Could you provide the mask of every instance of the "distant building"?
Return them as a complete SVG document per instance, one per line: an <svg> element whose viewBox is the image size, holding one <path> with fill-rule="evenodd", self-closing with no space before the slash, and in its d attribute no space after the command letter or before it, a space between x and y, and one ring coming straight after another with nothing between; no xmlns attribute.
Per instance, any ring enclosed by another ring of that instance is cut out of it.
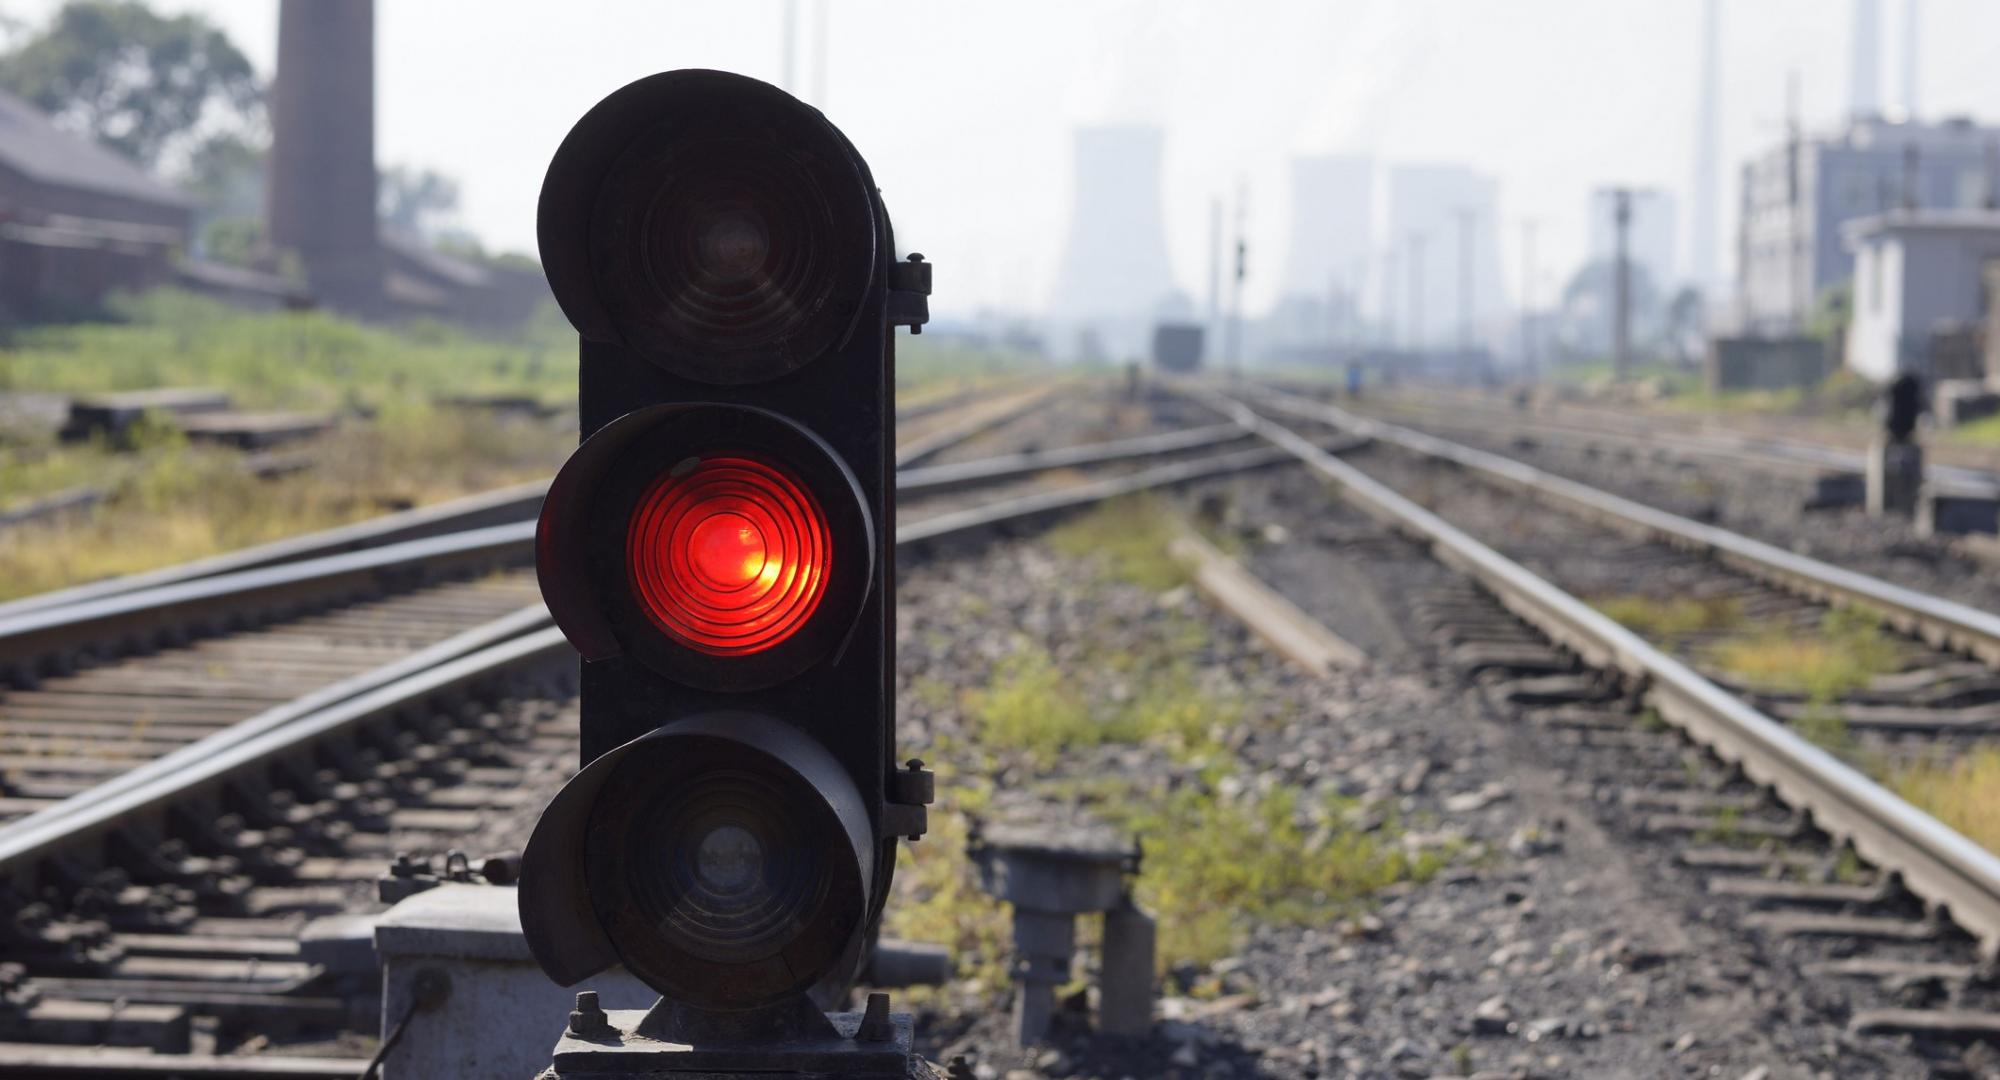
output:
<svg viewBox="0 0 2000 1080"><path fill-rule="evenodd" d="M92 313L110 292L136 290L167 283L173 278L175 261L190 241L194 208L191 199L155 180L120 154L55 127L49 118L22 100L0 92L0 318L19 320L61 319Z"/></svg>
<svg viewBox="0 0 2000 1080"><path fill-rule="evenodd" d="M2000 139L2000 130L1959 119L1933 124L1862 117L1832 136L1783 143L1744 166L1738 237L1738 313L1743 331L1781 335L1799 330L1823 291L1852 280L1855 259L1840 230L1846 223L1903 208L1934 210L1981 208L1993 194L1990 158Z"/></svg>
<svg viewBox="0 0 2000 1080"><path fill-rule="evenodd" d="M1967 377L1977 372L1940 370L1935 344L1981 328L1993 307L1991 268L2000 264L2000 210L1975 209L1899 211L1849 222L1842 230L1854 261L1854 306L1846 344L1846 366L1879 382L1906 371L1926 376Z"/></svg>
<svg viewBox="0 0 2000 1080"><path fill-rule="evenodd" d="M1633 193L1627 239L1627 254L1632 264L1644 270L1656 288L1664 292L1671 291L1682 277L1676 256L1678 223L1677 204L1671 195L1660 191L1645 190ZM1587 215L1588 263L1608 262L1614 259L1616 238L1615 195L1611 189L1597 189L1589 197Z"/></svg>
<svg viewBox="0 0 2000 1080"><path fill-rule="evenodd" d="M1388 242L1402 253L1396 271L1401 280L1384 282L1384 296L1395 296L1397 309L1384 312L1395 339L1406 348L1423 349L1458 346L1464 339L1482 340L1484 327L1508 314L1499 261L1497 183L1493 178L1458 165L1404 165L1391 168L1388 175ZM1467 234L1460 230L1470 230L1470 263L1461 256ZM1471 326L1465 325L1464 309L1469 306Z"/></svg>
<svg viewBox="0 0 2000 1080"><path fill-rule="evenodd" d="M1159 129L1150 126L1124 125L1082 128L1075 133L1074 190L1070 223L1048 311L1052 320L1068 330L1060 337L1081 341L1088 338L1115 357L1138 358L1148 351L1154 314L1177 293L1166 246L1161 194L1163 136Z"/></svg>

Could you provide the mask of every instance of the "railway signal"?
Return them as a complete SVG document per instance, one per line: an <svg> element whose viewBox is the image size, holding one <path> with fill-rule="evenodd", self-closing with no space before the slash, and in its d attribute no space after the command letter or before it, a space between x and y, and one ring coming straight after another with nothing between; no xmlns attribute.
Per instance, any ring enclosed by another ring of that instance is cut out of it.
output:
<svg viewBox="0 0 2000 1080"><path fill-rule="evenodd" d="M922 834L931 775L893 765L893 330L926 321L930 265L895 257L889 218L863 158L821 114L773 86L729 73L693 70L655 74L618 90L587 112L559 147L541 191L539 249L557 301L580 335L581 445L553 482L540 519L536 564L547 605L581 656L581 770L546 809L524 854L519 905L528 943L542 969L567 986L619 964L663 996L636 1030L695 1050L693 1058L619 1064L634 1070L783 1068L803 1053L842 1052L841 1068L857 1076L908 1052L907 1033L874 1002L858 1031L827 1016L860 970L890 884L897 837ZM588 1041L574 1018L556 1062ZM715 1059L714 1049L755 1047L760 1057Z"/></svg>

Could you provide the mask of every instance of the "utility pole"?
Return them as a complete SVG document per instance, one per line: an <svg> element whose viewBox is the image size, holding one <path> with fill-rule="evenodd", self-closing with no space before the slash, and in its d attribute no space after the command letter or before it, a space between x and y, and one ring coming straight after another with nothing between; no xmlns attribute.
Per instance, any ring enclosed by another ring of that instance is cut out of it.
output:
<svg viewBox="0 0 2000 1080"><path fill-rule="evenodd" d="M1236 222L1235 263L1231 297L1231 305L1228 340L1228 366L1232 378L1240 377L1242 364L1242 294L1247 271L1247 248L1246 231L1247 209L1247 190L1239 181Z"/></svg>
<svg viewBox="0 0 2000 1080"><path fill-rule="evenodd" d="M1623 383L1628 377L1630 368L1630 279L1628 249L1628 234L1631 217L1632 189L1621 187L1613 189L1615 233L1614 261L1613 364L1614 381Z"/></svg>
<svg viewBox="0 0 2000 1080"><path fill-rule="evenodd" d="M1474 231L1477 209L1468 205L1457 209L1459 249L1458 258L1460 275L1459 286L1459 350L1468 357L1473 350L1474 330Z"/></svg>
<svg viewBox="0 0 2000 1080"><path fill-rule="evenodd" d="M1811 302L1805 236L1802 166L1803 148L1799 73L1795 69L1787 74L1787 133L1789 233L1787 250L1790 275L1789 287L1792 295L1794 330L1801 332L1807 319Z"/></svg>
<svg viewBox="0 0 2000 1080"><path fill-rule="evenodd" d="M1393 244L1383 253L1382 304L1382 328L1383 344L1392 350L1398 347L1400 316L1396 292L1399 275L1398 252Z"/></svg>
<svg viewBox="0 0 2000 1080"><path fill-rule="evenodd" d="M1421 351L1425 346L1423 316L1424 280L1424 268L1423 259L1426 241L1425 234L1413 231L1408 238L1410 249L1410 284L1411 294L1409 303L1411 324L1409 347L1414 351Z"/></svg>
<svg viewBox="0 0 2000 1080"><path fill-rule="evenodd" d="M1534 219L1525 219L1521 222L1523 235L1523 261L1520 292L1520 316L1524 375L1530 381L1534 381L1537 373L1536 337L1534 331L1532 296L1535 268L1535 239L1537 223Z"/></svg>
<svg viewBox="0 0 2000 1080"><path fill-rule="evenodd" d="M1211 198L1207 329L1206 333L1207 349L1218 355L1221 351L1221 276L1223 232L1223 205L1220 196Z"/></svg>

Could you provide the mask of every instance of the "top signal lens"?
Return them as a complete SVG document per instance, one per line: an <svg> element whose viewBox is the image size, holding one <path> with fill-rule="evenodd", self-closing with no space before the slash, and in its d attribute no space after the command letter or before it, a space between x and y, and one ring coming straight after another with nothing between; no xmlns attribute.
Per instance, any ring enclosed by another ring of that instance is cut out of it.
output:
<svg viewBox="0 0 2000 1080"><path fill-rule="evenodd" d="M649 620L672 640L711 656L738 656L762 652L790 638L808 622L824 597L831 558L831 532L825 515L807 487L787 470L745 454L704 457L674 469L647 488L632 515L627 536L627 562L634 593Z"/></svg>

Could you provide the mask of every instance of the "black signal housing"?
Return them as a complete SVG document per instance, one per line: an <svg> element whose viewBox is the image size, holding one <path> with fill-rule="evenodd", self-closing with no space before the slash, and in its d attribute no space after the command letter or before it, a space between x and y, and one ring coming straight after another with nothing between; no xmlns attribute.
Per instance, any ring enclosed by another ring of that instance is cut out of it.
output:
<svg viewBox="0 0 2000 1080"><path fill-rule="evenodd" d="M927 318L928 264L896 261L888 215L863 158L819 112L759 81L715 71L675 71L638 80L587 112L559 147L543 188L538 229L545 272L580 341L580 447L551 487L538 531L538 568L546 603L582 656L579 773L545 812L523 858L520 906L530 948L545 972L567 986L619 961L662 994L668 1034L769 1028L770 1016L796 1016L804 1000L825 1008L853 982L887 896L898 836L921 834L927 775L893 768L893 330ZM740 508L721 527L701 509L709 487L683 494L672 485L709 467L726 473L711 485ZM728 561L740 542L743 570L643 592L635 578ZM740 638L731 612L782 611L782 632ZM825 558L823 589L792 579L795 558ZM664 501L661 521L634 519ZM634 558L631 543L662 545Z"/></svg>

